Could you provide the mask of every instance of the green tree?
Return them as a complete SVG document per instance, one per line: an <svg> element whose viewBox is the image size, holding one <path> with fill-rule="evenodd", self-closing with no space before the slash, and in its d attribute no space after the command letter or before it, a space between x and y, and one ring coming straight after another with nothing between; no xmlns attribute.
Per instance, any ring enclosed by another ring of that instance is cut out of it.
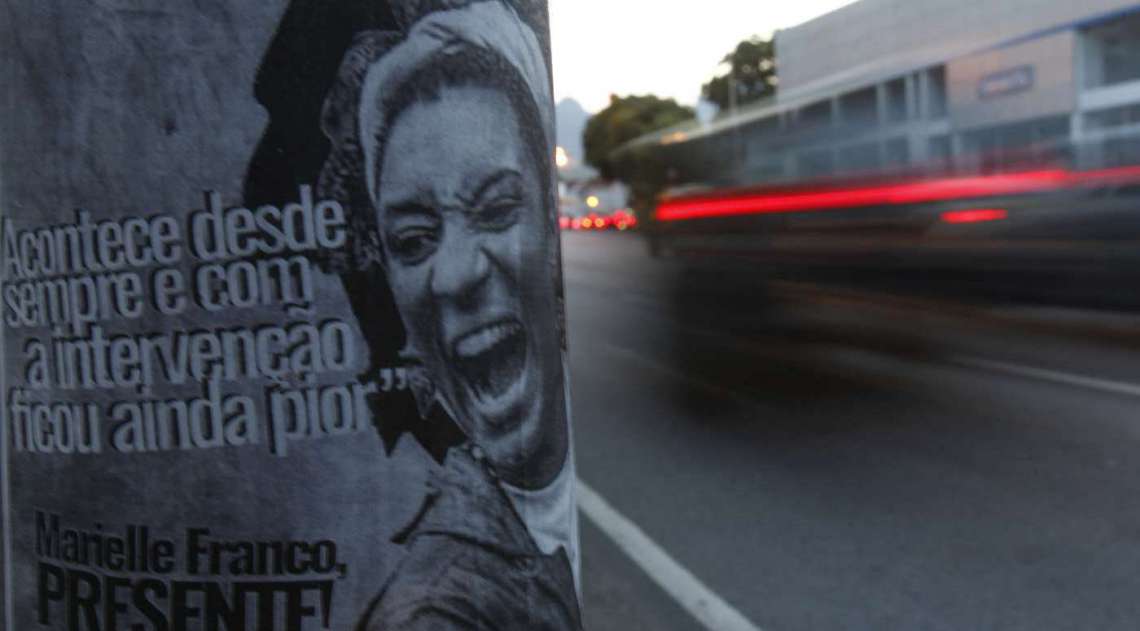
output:
<svg viewBox="0 0 1140 631"><path fill-rule="evenodd" d="M754 36L741 42L722 59L722 63L728 66L730 70L714 78L702 86L702 95L704 99L714 103L723 111L729 111L734 105L731 92L735 87L736 93L735 106L739 107L776 94L777 80L774 41Z"/></svg>
<svg viewBox="0 0 1140 631"><path fill-rule="evenodd" d="M605 179L620 179L611 159L612 152L622 145L641 136L693 118L694 113L691 108L679 105L674 99L662 99L652 95L622 97L611 95L610 105L589 119L585 128L583 138L586 163L596 168Z"/></svg>

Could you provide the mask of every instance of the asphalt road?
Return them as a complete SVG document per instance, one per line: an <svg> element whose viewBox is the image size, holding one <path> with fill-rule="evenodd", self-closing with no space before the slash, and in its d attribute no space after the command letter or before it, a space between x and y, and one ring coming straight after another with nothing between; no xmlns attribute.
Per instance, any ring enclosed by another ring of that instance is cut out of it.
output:
<svg viewBox="0 0 1140 631"><path fill-rule="evenodd" d="M763 631L926 629L1140 629L1140 336L1133 320L1020 308L937 303L787 282L767 283L757 275L689 270L677 262L649 260L635 234L572 234L563 237L574 417L580 480L720 600ZM677 577L637 565L638 548L582 518L584 617L591 631L706 629L668 586Z"/></svg>

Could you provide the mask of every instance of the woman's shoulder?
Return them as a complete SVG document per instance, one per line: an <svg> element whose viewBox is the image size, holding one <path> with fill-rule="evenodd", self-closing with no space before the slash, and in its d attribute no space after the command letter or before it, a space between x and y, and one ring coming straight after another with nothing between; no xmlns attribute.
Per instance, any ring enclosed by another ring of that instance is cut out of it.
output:
<svg viewBox="0 0 1140 631"><path fill-rule="evenodd" d="M436 537L446 540L467 542L505 556L530 556L539 552L522 520L488 464L481 458L477 449L468 445L450 449L442 466L430 475L421 508L408 524L397 533L393 540L398 544L414 546L419 538Z"/></svg>
<svg viewBox="0 0 1140 631"><path fill-rule="evenodd" d="M450 620L454 623L441 628L469 629L492 628L480 626L482 604L473 599L486 599L488 585L482 584L480 567L486 567L477 547L463 545L460 540L441 536L417 537L407 550L407 554L376 599L361 626L361 631L401 630L423 628L437 629L439 620Z"/></svg>
<svg viewBox="0 0 1140 631"><path fill-rule="evenodd" d="M408 555L377 600L361 627L362 631L437 629L475 630L528 629L539 631L574 631L580 629L580 620L571 577L565 559L554 556L509 557L489 548L465 540L439 536L426 536L417 539L408 550Z"/></svg>
<svg viewBox="0 0 1140 631"><path fill-rule="evenodd" d="M537 548L501 488L470 449L454 449L440 474L432 477L422 510L396 539L406 546L406 554L361 624L360 631L377 631L401 629L507 629L570 630L580 628L573 580L566 555L545 555Z"/></svg>

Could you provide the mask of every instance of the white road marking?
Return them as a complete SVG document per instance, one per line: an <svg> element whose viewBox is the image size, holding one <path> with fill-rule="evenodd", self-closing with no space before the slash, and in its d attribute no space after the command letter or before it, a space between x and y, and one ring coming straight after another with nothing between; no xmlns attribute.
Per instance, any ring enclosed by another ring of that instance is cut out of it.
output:
<svg viewBox="0 0 1140 631"><path fill-rule="evenodd" d="M1140 385L1091 377L981 358L964 356L955 356L950 358L952 362L966 366L991 370L1019 376L1122 395L1140 397Z"/></svg>
<svg viewBox="0 0 1140 631"><path fill-rule="evenodd" d="M600 529L636 564L659 586L709 631L761 631L759 627L752 623L737 610L721 598L651 539L635 524L618 512L579 478L577 482L578 505L582 513Z"/></svg>

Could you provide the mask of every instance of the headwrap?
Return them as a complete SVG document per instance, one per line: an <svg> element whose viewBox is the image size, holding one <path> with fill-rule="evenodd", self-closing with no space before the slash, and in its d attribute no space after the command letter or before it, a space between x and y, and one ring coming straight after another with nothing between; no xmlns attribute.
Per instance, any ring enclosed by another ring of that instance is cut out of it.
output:
<svg viewBox="0 0 1140 631"><path fill-rule="evenodd" d="M370 31L358 34L341 67L337 81L326 100L321 125L333 146L318 186L319 194L349 204L354 217L374 213L379 194L380 166L394 112L389 111L394 96L420 72L447 57L477 48L490 51L517 71L527 88L542 126L543 156L553 156L555 144L551 85L544 50L533 29L506 0L406 0L393 7L398 19L405 25L405 34ZM379 238L373 222L355 226L352 251L348 253L357 268L380 260Z"/></svg>

